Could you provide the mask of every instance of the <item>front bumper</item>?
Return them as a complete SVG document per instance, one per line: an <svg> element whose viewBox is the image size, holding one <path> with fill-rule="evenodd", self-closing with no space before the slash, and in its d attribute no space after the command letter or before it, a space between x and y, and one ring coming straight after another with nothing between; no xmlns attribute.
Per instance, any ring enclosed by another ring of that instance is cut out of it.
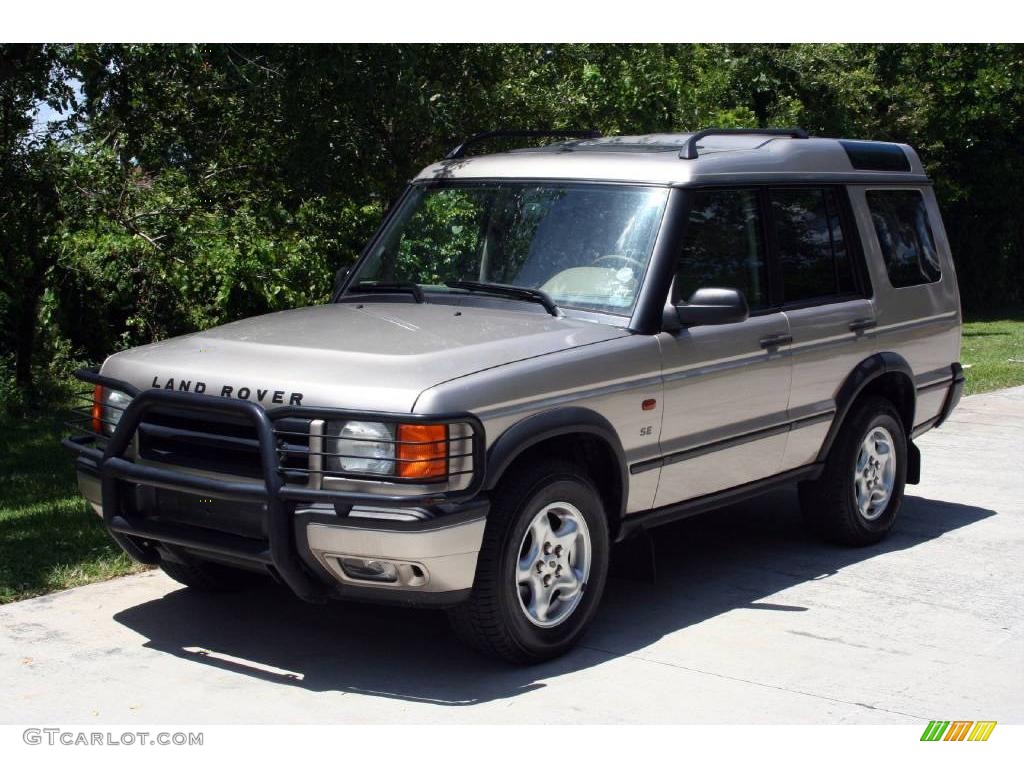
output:
<svg viewBox="0 0 1024 768"><path fill-rule="evenodd" d="M154 564L170 553L185 552L192 556L269 571L302 599L319 602L330 596L427 604L451 604L465 597L472 585L489 503L478 494L484 474L483 426L469 414L431 416L430 421L451 421L471 425L472 477L459 491L393 494L332 490L287 483L272 422L277 415L252 402L155 389L140 392L122 382L104 381L134 396L105 446L100 447L95 436L68 437L63 444L75 454L80 488L121 547L137 561ZM261 478L213 476L172 466L134 460L127 457L144 416L155 408L194 415L217 414L248 422L255 428ZM172 521L146 513L153 494L169 494L209 503L229 512L235 506L257 511L259 532L235 531L222 523L212 528L179 516ZM341 565L342 557L391 562L399 575L393 582L372 582L350 576ZM424 418L408 414L360 414L359 418L402 420ZM89 382L104 383L103 377L88 371L79 376ZM321 416L332 415L324 409L307 409ZM288 409L287 416L295 418L295 409Z"/></svg>
<svg viewBox="0 0 1024 768"><path fill-rule="evenodd" d="M329 579L335 596L430 605L447 605L457 603L466 597L472 587L489 505L485 499L462 504L459 509L438 517L412 523L356 517L342 526L329 514L299 509L295 519L296 539L304 565ZM373 584L351 577L341 565L343 558L353 558L393 563L398 573L398 582Z"/></svg>

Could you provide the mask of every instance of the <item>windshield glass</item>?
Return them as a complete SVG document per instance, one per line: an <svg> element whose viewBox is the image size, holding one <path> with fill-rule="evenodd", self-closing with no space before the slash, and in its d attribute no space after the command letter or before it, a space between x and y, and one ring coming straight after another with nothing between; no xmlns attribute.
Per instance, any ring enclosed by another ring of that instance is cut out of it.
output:
<svg viewBox="0 0 1024 768"><path fill-rule="evenodd" d="M416 283L429 292L447 291L446 282L464 280L541 289L560 306L627 315L631 312L650 257L668 195L666 188L577 183L527 182L504 182L455 185L414 186L351 282L350 291L356 292L361 283Z"/></svg>

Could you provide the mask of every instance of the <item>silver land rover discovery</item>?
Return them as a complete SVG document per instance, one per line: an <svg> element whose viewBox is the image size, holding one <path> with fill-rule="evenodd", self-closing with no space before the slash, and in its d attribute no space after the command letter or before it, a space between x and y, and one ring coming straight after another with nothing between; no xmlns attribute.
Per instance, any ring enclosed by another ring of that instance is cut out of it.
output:
<svg viewBox="0 0 1024 768"><path fill-rule="evenodd" d="M691 134L603 137L594 133L559 133L557 143L493 154L469 154L481 141L545 132L495 132L470 139L412 181L354 267L339 276L331 302L251 319L117 353L79 377L92 386L66 445L74 453L81 491L125 552L195 589L229 589L267 572L309 602L335 597L446 607L458 634L479 650L522 663L553 657L571 647L597 612L614 544L652 527L795 482L806 522L828 540L850 545L877 543L894 525L906 484L918 482L921 459L913 439L945 421L961 396L960 311L954 267L932 187L915 152L906 145L809 137L803 130L709 130Z"/></svg>

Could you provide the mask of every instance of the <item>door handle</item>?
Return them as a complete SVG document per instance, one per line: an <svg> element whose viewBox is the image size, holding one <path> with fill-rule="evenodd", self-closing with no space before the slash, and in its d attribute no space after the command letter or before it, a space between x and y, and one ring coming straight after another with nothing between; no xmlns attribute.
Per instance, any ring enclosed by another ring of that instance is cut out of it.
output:
<svg viewBox="0 0 1024 768"><path fill-rule="evenodd" d="M793 337L787 334L777 334L775 335L767 336L760 339L760 345L763 349L767 349L792 343Z"/></svg>
<svg viewBox="0 0 1024 768"><path fill-rule="evenodd" d="M857 333L876 327L877 321L872 318L863 318L854 321L849 324L849 331Z"/></svg>

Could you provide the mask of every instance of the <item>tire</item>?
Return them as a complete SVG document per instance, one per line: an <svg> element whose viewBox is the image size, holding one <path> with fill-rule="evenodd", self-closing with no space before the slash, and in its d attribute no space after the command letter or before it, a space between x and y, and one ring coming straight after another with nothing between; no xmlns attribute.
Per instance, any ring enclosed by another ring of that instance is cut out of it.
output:
<svg viewBox="0 0 1024 768"><path fill-rule="evenodd" d="M269 583L261 574L212 562L197 559L183 555L176 561L165 556L158 565L164 573L174 580L194 590L206 592L227 592L238 591Z"/></svg>
<svg viewBox="0 0 1024 768"><path fill-rule="evenodd" d="M886 536L894 524L903 500L907 465L907 436L898 413L889 399L869 396L857 404L847 417L831 449L820 477L800 484L799 494L802 513L810 528L826 541L849 546L865 546L879 542Z"/></svg>
<svg viewBox="0 0 1024 768"><path fill-rule="evenodd" d="M453 630L464 642L485 655L518 664L533 663L563 655L578 641L597 611L607 576L610 548L608 526L603 501L590 480L578 466L561 459L542 461L518 471L502 482L494 493L477 565L473 589L468 600L448 611ZM579 588L560 589L562 580L575 581ZM535 532L549 544L548 550L535 539ZM545 608L545 594L552 595L550 608ZM520 585L521 575L528 572L530 576ZM549 577L552 593L542 580ZM557 541L569 542L559 551ZM520 562L531 564L520 570Z"/></svg>

